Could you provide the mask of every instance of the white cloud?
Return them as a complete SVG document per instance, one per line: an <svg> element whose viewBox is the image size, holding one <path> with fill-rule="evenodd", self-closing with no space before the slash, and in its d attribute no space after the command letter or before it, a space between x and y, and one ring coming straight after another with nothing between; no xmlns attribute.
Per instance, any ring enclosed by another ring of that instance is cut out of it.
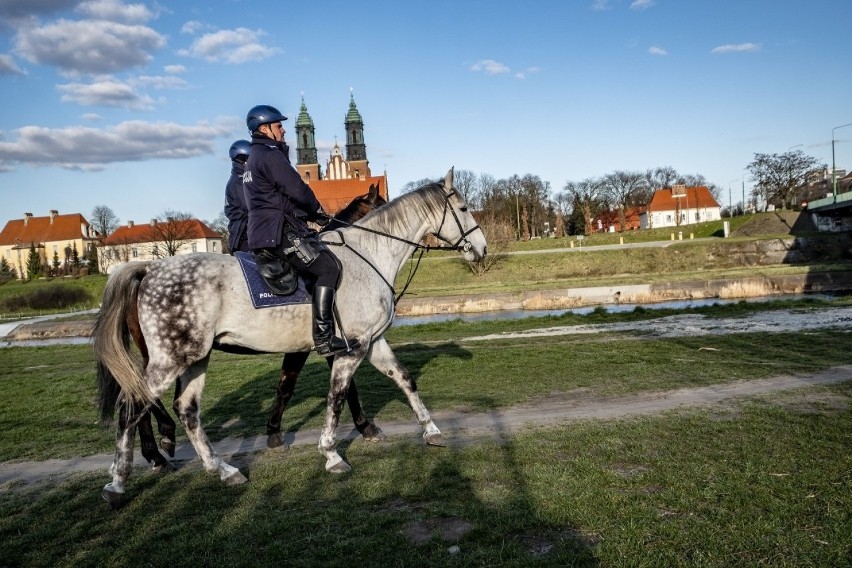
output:
<svg viewBox="0 0 852 568"><path fill-rule="evenodd" d="M718 46L712 49L710 53L717 54L721 53L744 52L748 52L757 51L761 48L759 44L751 43L742 43L740 44L727 44Z"/></svg>
<svg viewBox="0 0 852 568"><path fill-rule="evenodd" d="M101 129L83 126L73 126L64 128L28 126L15 130L16 140L0 141L0 170L8 171L13 164L26 164L34 166L58 166L63 168L88 171L103 169L105 165L120 162L135 162L159 159L181 159L214 154L216 138L231 137L243 121L236 117L218 119L213 123L204 122L189 126L165 122L129 121Z"/></svg>
<svg viewBox="0 0 852 568"><path fill-rule="evenodd" d="M655 0L634 0L630 5L630 9L635 10L643 10L649 8L655 4Z"/></svg>
<svg viewBox="0 0 852 568"><path fill-rule="evenodd" d="M130 80L130 84L156 89L184 89L189 88L189 83L182 78L171 76L146 76L142 75Z"/></svg>
<svg viewBox="0 0 852 568"><path fill-rule="evenodd" d="M256 40L267 34L261 30L252 30L245 28L237 28L232 30L222 30L206 34L194 40L189 48L177 52L181 55L204 59L211 62L238 63L266 58L276 53L277 49L263 45Z"/></svg>
<svg viewBox="0 0 852 568"><path fill-rule="evenodd" d="M472 65L469 70L477 72L483 72L488 75L493 75L507 73L511 71L509 67L495 60L488 59L478 61Z"/></svg>
<svg viewBox="0 0 852 568"><path fill-rule="evenodd" d="M41 27L29 27L19 30L15 40L17 52L29 62L57 66L63 73L71 75L83 73L95 74L110 73L146 64L151 58L149 51L163 47L166 39L150 27L103 21L72 21L61 19L54 23Z"/></svg>
<svg viewBox="0 0 852 568"><path fill-rule="evenodd" d="M209 26L198 21L189 21L182 25L181 33L188 34L196 34L201 30L206 28Z"/></svg>
<svg viewBox="0 0 852 568"><path fill-rule="evenodd" d="M86 0L77 7L77 11L91 18L96 19L127 23L141 23L146 22L154 17L154 13L142 4L125 4L119 0Z"/></svg>
<svg viewBox="0 0 852 568"><path fill-rule="evenodd" d="M165 72L171 74L180 74L186 72L186 67L182 65L167 65L163 67Z"/></svg>
<svg viewBox="0 0 852 568"><path fill-rule="evenodd" d="M664 56L668 54L667 52L668 51L663 48L655 46L653 46L648 49L648 53L652 55L660 56Z"/></svg>
<svg viewBox="0 0 852 568"><path fill-rule="evenodd" d="M0 54L0 75L26 75L26 72L19 67L11 56L6 54Z"/></svg>
<svg viewBox="0 0 852 568"><path fill-rule="evenodd" d="M523 71L516 73L515 76L516 79L522 80L526 79L529 75L537 73L540 71L540 67L528 67Z"/></svg>
<svg viewBox="0 0 852 568"><path fill-rule="evenodd" d="M96 113L84 113L81 118L85 120L94 122L97 121L101 120L102 117Z"/></svg>
<svg viewBox="0 0 852 568"><path fill-rule="evenodd" d="M62 93L61 100L65 102L71 102L86 106L103 106L118 107L135 110L148 110L153 108L155 101L149 96L137 93L131 84L108 78L89 84L73 83L57 85L57 90Z"/></svg>
<svg viewBox="0 0 852 568"><path fill-rule="evenodd" d="M609 5L608 0L594 0L591 6L591 9L597 11L602 11L610 9Z"/></svg>

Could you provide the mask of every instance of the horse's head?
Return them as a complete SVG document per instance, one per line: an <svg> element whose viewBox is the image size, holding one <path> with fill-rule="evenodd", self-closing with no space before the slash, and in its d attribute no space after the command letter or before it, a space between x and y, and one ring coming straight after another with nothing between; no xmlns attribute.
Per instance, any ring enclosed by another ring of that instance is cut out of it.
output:
<svg viewBox="0 0 852 568"><path fill-rule="evenodd" d="M487 254L487 244L484 234L468 208L463 197L453 186L453 169L451 168L445 177L443 184L445 199L443 218L439 227L435 234L440 240L461 251L466 261L474 261L482 259Z"/></svg>
<svg viewBox="0 0 852 568"><path fill-rule="evenodd" d="M334 219L323 229L326 231L341 228L349 225L360 219L377 208L388 203L380 194L378 186L372 183L367 194L354 198L348 205L335 214Z"/></svg>

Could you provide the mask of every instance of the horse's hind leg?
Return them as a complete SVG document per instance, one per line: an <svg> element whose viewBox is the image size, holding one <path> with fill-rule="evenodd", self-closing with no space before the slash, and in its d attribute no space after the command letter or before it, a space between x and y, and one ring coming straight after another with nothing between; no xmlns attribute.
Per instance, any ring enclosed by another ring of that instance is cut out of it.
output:
<svg viewBox="0 0 852 568"><path fill-rule="evenodd" d="M159 471L168 466L168 462L164 456L159 452L155 439L152 425L150 412L144 412L138 423L140 443L142 455L149 463L154 462L152 467L155 471Z"/></svg>
<svg viewBox="0 0 852 568"><path fill-rule="evenodd" d="M150 410L156 419L158 427L158 431L161 436L160 443L160 447L169 454L170 457L174 457L175 453L176 444L175 440L176 436L176 424L160 399L158 398Z"/></svg>
<svg viewBox="0 0 852 568"><path fill-rule="evenodd" d="M437 446L445 446L442 434L432 419L430 413L423 403L417 391L416 381L400 363L383 337L373 343L368 354L368 360L376 369L394 381L405 394L419 422L424 429L423 437L427 444Z"/></svg>
<svg viewBox="0 0 852 568"><path fill-rule="evenodd" d="M209 359L209 354L191 366L179 379L181 394L175 401L175 410L184 426L187 436L194 447L203 464L206 471L213 474L219 474L221 480L230 485L240 484L247 481L246 477L236 468L228 464L220 458L210 443L201 425L200 418L200 409L201 397L206 375L206 370Z"/></svg>
<svg viewBox="0 0 852 568"><path fill-rule="evenodd" d="M296 353L286 353L282 361L282 367L274 405L266 426L267 440L267 447L273 448L285 445L281 431L282 415L293 394L298 377L309 355L309 352L298 352Z"/></svg>
<svg viewBox="0 0 852 568"><path fill-rule="evenodd" d="M142 409L137 406L129 410L125 402L119 409L119 420L116 438L116 449L113 463L108 470L114 479L102 489L102 497L116 510L121 504L121 497L125 491L125 484L132 471L133 465L133 457L136 423L141 417L140 413Z"/></svg>

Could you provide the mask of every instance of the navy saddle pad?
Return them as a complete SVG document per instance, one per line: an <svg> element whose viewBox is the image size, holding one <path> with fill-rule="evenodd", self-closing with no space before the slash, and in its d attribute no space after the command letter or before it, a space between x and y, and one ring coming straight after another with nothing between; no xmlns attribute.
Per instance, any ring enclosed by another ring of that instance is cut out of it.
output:
<svg viewBox="0 0 852 568"><path fill-rule="evenodd" d="M250 297L255 308L263 308L279 306L289 304L297 304L310 302L311 294L307 291L304 279L299 277L297 290L288 296L275 295L268 287L263 277L259 274L256 262L252 254L238 251L234 255L238 260L247 285Z"/></svg>

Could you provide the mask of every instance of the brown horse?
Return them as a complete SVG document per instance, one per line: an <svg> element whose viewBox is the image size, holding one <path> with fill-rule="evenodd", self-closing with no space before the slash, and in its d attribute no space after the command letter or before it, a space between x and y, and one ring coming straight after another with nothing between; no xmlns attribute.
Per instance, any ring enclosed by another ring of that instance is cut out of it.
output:
<svg viewBox="0 0 852 568"><path fill-rule="evenodd" d="M170 457L174 457L176 424L161 401L157 399L149 412L144 414L138 425L142 456L158 471L171 465L157 448L150 415L153 414L157 421L158 431L161 436L160 447L168 453ZM271 449L285 444L281 430L283 413L293 394L298 377L309 356L309 352L286 353L282 362L281 372L272 411L266 425L267 444ZM371 211L385 204L386 200L379 193L377 186L371 185L368 194L357 197L335 215L333 219L323 230L328 231L346 226L363 217ZM366 440L381 441L384 437L381 431L366 415L361 406L356 385L353 379L347 394L347 400L356 428ZM144 366L148 365L148 349L141 332L135 298L132 303L133 309L127 314L127 327L131 337L141 353ZM175 390L175 400L180 396L178 383ZM333 358L327 358L328 367L333 366Z"/></svg>

